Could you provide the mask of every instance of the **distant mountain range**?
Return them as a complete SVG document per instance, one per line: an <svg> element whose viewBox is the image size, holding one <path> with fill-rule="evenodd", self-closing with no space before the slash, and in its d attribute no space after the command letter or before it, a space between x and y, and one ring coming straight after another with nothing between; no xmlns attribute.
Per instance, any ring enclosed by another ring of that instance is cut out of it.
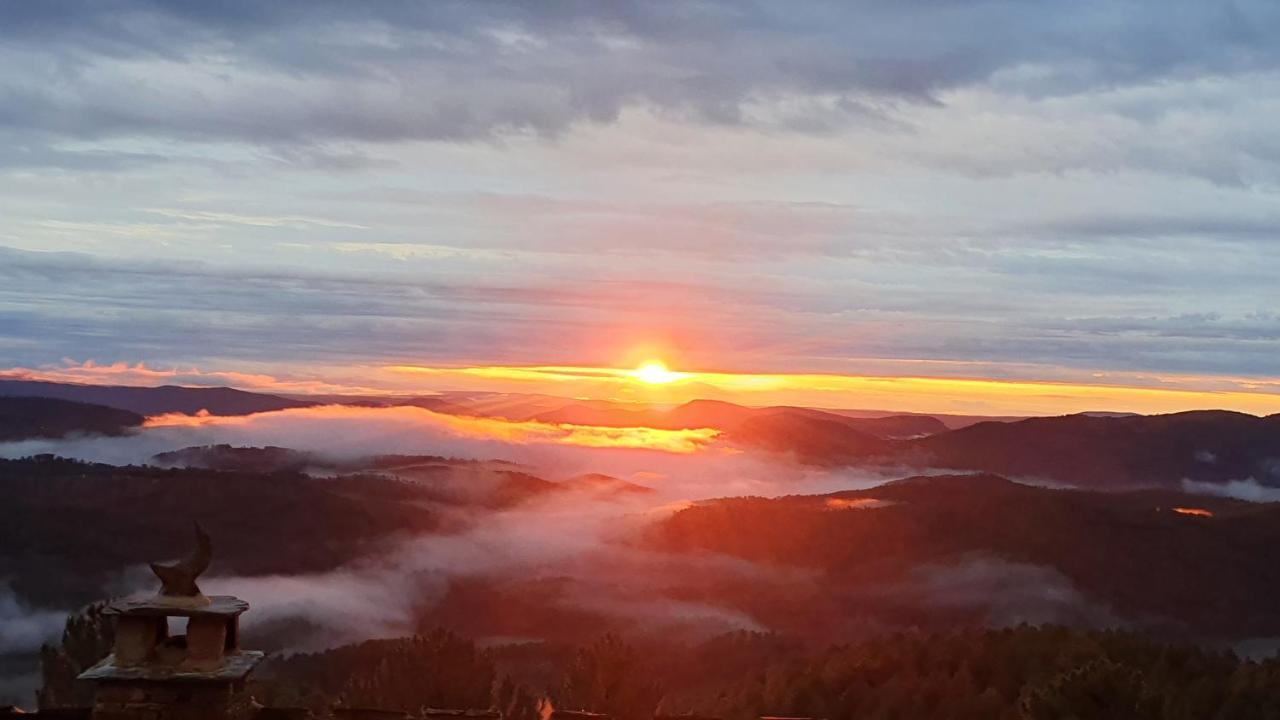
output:
<svg viewBox="0 0 1280 720"><path fill-rule="evenodd" d="M1218 483L1251 478L1264 485L1280 485L1280 415L1262 417L1226 411L1197 411L1155 416L1118 416L1076 415L1048 418L1035 418L1009 423L984 423L912 441L900 451L917 463L943 468L978 470L1011 476L1041 478L1074 485L1102 488L1167 484L1187 480Z"/></svg>
<svg viewBox="0 0 1280 720"><path fill-rule="evenodd" d="M195 446L154 455L151 463L161 467L225 471L241 473L310 473L324 475L376 475L401 481L417 487L422 499L447 505L473 506L494 509L511 507L547 493L576 492L602 497L650 493L653 489L599 473L579 475L559 482L542 479L523 471L519 465L501 461L460 460L428 455L379 455L342 459L327 458L318 454L280 447L237 447L223 445Z"/></svg>
<svg viewBox="0 0 1280 720"><path fill-rule="evenodd" d="M225 387L190 387L170 386L148 387L95 385L62 383L28 380L0 379L0 397L12 397L19 396L52 398L99 405L121 409L147 416L168 413L194 414L204 410L216 415L239 415L317 405L313 402L243 391Z"/></svg>
<svg viewBox="0 0 1280 720"><path fill-rule="evenodd" d="M1225 411L1199 411L1153 416L1098 412L1058 417L985 420L975 417L887 413L788 407L754 408L716 400L697 400L671 407L593 400L574 400L546 395L452 392L428 396L328 396L310 400L220 388L91 386L20 380L0 380L0 397L33 396L98 405L99 409L30 404L0 417L7 440L35 436L55 437L74 431L112 434L140 423L135 417L107 413L112 408L144 416L170 412L238 415L331 403L378 407L413 406L447 414L551 423L616 427L642 426L665 429L712 428L721 431L723 440L746 447L792 456L802 463L819 466L880 466L975 471L1078 486L1117 489L1150 486L1177 486L1183 481L1218 483L1250 479L1264 486L1280 486L1280 416L1261 417Z"/></svg>
<svg viewBox="0 0 1280 720"><path fill-rule="evenodd" d="M879 438L902 438L926 435L946 431L949 427L937 418L927 415L904 414L873 417L854 417L833 412L806 408L785 406L754 408L716 400L694 400L669 409L648 408L631 410L619 404L605 401L580 402L530 417L541 422L618 427L642 426L663 429L715 428L732 434L743 430L743 435L756 435L770 424L771 419L782 417L810 419L816 423L828 423Z"/></svg>
<svg viewBox="0 0 1280 720"><path fill-rule="evenodd" d="M1227 411L1198 411L1150 416L1109 413L1094 413L1004 421L985 421L950 430L940 418L922 415L893 415L882 417L850 417L831 411L792 407L750 408L716 401L696 401L668 410L634 411L627 415L613 408L574 406L539 416L544 421L616 424L631 421L669 428L715 427L732 443L790 455L804 463L818 466L871 465L977 471L1078 486L1116 489L1179 484L1184 480L1214 483L1251 479L1263 485L1280 486L1280 415L1262 417Z"/></svg>

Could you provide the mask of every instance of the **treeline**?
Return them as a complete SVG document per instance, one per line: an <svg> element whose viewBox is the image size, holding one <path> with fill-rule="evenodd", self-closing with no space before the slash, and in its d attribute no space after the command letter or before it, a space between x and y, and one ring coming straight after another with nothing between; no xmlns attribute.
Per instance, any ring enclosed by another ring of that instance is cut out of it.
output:
<svg viewBox="0 0 1280 720"><path fill-rule="evenodd" d="M1280 660L1248 661L1229 653L1188 645L1170 645L1131 632L1021 626L1013 629L891 634L856 644L813 650L774 634L738 632L693 645L626 640L612 633L580 649L533 645L483 648L446 630L409 638L371 641L318 653L271 658L255 675L250 687L257 700L270 707L308 707L317 711L336 706L416 711L425 708L495 708L512 720L537 720L546 700L556 708L606 713L620 720L649 720L654 716L692 715L730 720L752 720L763 715L851 720L934 718L940 720L1244 720L1280 718ZM99 620L71 620L62 653L46 650L46 662L102 651ZM47 683L67 682L68 674L46 669L44 698L83 698ZM527 668L542 653L542 675Z"/></svg>
<svg viewBox="0 0 1280 720"><path fill-rule="evenodd" d="M961 631L937 634L905 633L786 659L717 689L695 693L666 712L690 711L734 720L757 717L762 714L827 718L834 720L883 720L893 718L1036 720L1107 719L1146 720L1237 720L1280 717L1280 661L1250 662L1229 653L1190 646L1170 646L1125 631L1083 632L1064 628L1023 626L1014 629Z"/></svg>
<svg viewBox="0 0 1280 720"><path fill-rule="evenodd" d="M265 705L320 708L336 704L351 707L415 710L422 707L487 708L492 704L496 673L492 658L473 643L447 631L438 630L429 634L397 639L373 640L313 654L301 654L273 658L255 674L253 685L255 697Z"/></svg>
<svg viewBox="0 0 1280 720"><path fill-rule="evenodd" d="M540 688L499 672L502 648L481 651L446 631L407 640L381 641L284 662L291 669L262 685L275 684L275 695L259 697L262 702L286 699L281 682L319 689L324 700L361 706L414 710L423 707L492 707L521 720L535 718L540 698L548 698L555 708L604 712L620 720L648 720L655 715L692 715L730 720L752 720L764 715L852 720L880 720L925 718L961 720L1243 720L1280 718L1280 661L1252 662L1231 653L1185 645L1167 645L1127 631L1083 632L1065 628L1023 626L1014 629L894 634L854 645L835 646L815 652L770 634L736 633L688 648L629 642L610 634L560 660L558 679Z"/></svg>

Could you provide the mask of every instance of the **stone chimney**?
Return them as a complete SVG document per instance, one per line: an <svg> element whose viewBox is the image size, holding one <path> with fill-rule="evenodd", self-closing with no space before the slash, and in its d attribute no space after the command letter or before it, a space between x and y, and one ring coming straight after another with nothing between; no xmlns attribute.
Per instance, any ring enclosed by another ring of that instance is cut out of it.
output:
<svg viewBox="0 0 1280 720"><path fill-rule="evenodd" d="M194 581L207 567L212 553L209 539L196 525L197 547L191 556L172 566L151 565L163 583L159 594L149 598L114 601L102 613L116 618L115 648L110 655L78 677L96 683L93 720L238 720L249 717L251 701L243 693L245 678L264 656L259 652L239 649L239 616L249 608L248 603L232 596L203 596ZM169 635L170 617L185 625L185 634Z"/></svg>

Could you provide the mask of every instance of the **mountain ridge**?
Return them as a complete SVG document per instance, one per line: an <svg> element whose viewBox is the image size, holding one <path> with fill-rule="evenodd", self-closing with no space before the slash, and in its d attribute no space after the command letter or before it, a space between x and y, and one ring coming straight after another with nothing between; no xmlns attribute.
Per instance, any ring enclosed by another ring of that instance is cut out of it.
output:
<svg viewBox="0 0 1280 720"><path fill-rule="evenodd" d="M137 386L61 383L37 380L0 378L0 397L13 396L44 397L106 406L149 416L170 413L195 414L203 410L216 415L244 415L269 411L314 406L318 403L290 399L275 395L245 391L229 387L202 387L171 385L153 386Z"/></svg>

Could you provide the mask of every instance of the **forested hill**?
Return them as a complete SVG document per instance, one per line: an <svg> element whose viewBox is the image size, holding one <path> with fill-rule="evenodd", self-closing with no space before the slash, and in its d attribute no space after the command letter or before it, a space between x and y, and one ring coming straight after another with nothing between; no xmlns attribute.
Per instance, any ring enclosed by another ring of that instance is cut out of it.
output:
<svg viewBox="0 0 1280 720"><path fill-rule="evenodd" d="M304 707L322 713L337 705L415 712L424 707L495 708L510 720L537 720L540 698L548 698L554 707L604 713L618 720L688 717L746 720L767 716L845 720L1095 720L1272 720L1280 707L1280 660L1248 661L1227 652L1163 642L1151 637L1123 631L1083 632L1060 627L1020 627L1008 629L883 634L849 645L807 647L774 634L735 632L692 644L679 638L628 639L611 634L575 648L535 643L484 647L448 631L438 630L414 637L366 642L319 653L270 658L251 678L251 694L268 707ZM106 651L110 644L94 639L94 631L107 629L97 615L70 624L62 646L45 648L45 699L75 702L74 670Z"/></svg>
<svg viewBox="0 0 1280 720"><path fill-rule="evenodd" d="M5 501L5 519L0 525L0 577L8 579L13 590L36 606L62 607L98 598L109 579L126 567L169 555L190 543L191 520L199 520L218 541L214 572L232 574L300 573L325 570L382 550L382 543L392 536L435 530L439 521L438 514L421 506L424 489L407 483L375 477L316 479L300 473L285 472L270 474L112 466L43 457L20 460L0 460L0 495Z"/></svg>
<svg viewBox="0 0 1280 720"><path fill-rule="evenodd" d="M806 617L829 632L857 611L910 624L992 620L997 609L1005 622L1045 617L1087 625L1125 620L1193 635L1236 638L1280 635L1280 568L1264 549L1280 545L1280 505L1164 491L1113 493L1032 487L989 475L914 477L867 490L773 499L730 498L696 504L653 526L646 539L648 547L683 555L722 554L781 569L805 568L817 572L817 582L798 585L782 604L757 593L747 610L773 627L797 625L791 618ZM964 617L969 605L980 615Z"/></svg>
<svg viewBox="0 0 1280 720"><path fill-rule="evenodd" d="M16 379L0 379L0 397L22 396L51 398L103 405L149 416L167 413L194 414L204 410L216 415L241 415L285 409L312 406L317 403L222 387L194 387L172 386L148 387L76 384Z"/></svg>
<svg viewBox="0 0 1280 720"><path fill-rule="evenodd" d="M1158 486L1179 488L1183 480L1221 484L1234 480L1251 480L1263 486L1280 487L1280 463L1276 463L1276 448L1280 446L1280 415L1262 417L1229 411L1194 411L1153 416L1080 414L1002 422L983 422L952 430L922 433L917 437L878 437L855 425L794 413L779 413L743 426L728 434L731 439L754 448L789 454L802 462L816 466L873 465L975 471L1103 489L1127 489Z"/></svg>
<svg viewBox="0 0 1280 720"><path fill-rule="evenodd" d="M36 438L61 438L75 433L86 434L119 435L142 424L146 418L136 413L111 407L44 397L0 397L0 442L15 441Z"/></svg>

